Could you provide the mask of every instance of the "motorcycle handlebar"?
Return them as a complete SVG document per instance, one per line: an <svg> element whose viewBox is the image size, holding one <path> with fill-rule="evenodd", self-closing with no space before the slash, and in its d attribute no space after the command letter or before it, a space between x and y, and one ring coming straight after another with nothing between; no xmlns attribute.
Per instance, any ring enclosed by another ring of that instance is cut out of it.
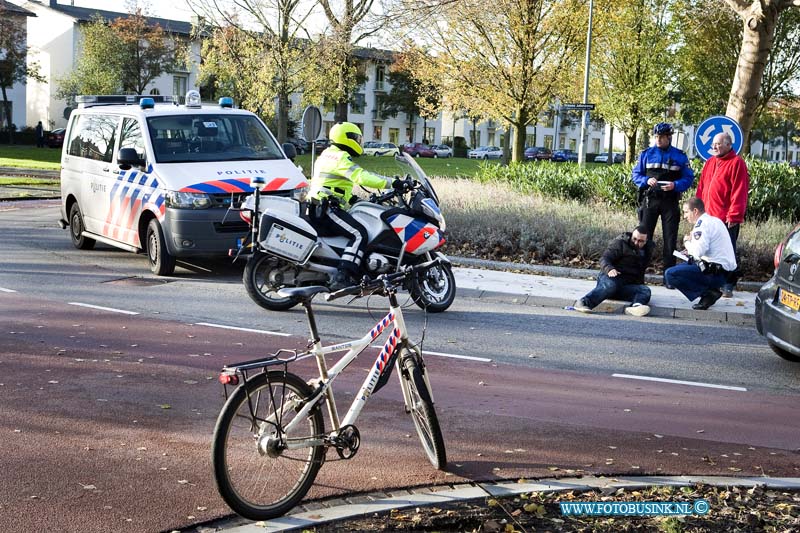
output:
<svg viewBox="0 0 800 533"><path fill-rule="evenodd" d="M331 301L346 296L353 295L364 296L380 289L390 290L396 287L400 281L412 274L429 269L441 263L440 258L436 258L430 261L416 265L404 267L400 270L396 272L383 274L372 280L364 279L360 284L347 287L325 295L325 301Z"/></svg>

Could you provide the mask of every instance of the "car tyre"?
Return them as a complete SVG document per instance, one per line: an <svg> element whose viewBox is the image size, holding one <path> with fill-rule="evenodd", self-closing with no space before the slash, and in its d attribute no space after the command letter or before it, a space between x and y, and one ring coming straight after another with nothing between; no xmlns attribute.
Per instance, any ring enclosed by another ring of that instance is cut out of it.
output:
<svg viewBox="0 0 800 533"><path fill-rule="evenodd" d="M88 250L93 248L96 242L95 240L84 236L82 234L85 229L82 213L77 202L74 202L70 209L69 217L70 235L72 242L76 249Z"/></svg>
<svg viewBox="0 0 800 533"><path fill-rule="evenodd" d="M167 249L163 230L159 222L154 218L148 224L146 237L147 249L147 254L151 272L159 276L167 276L174 273L176 262L175 256L171 255Z"/></svg>
<svg viewBox="0 0 800 533"><path fill-rule="evenodd" d="M771 342L768 343L770 347L777 355L786 360L791 362L800 363L800 357L793 354Z"/></svg>

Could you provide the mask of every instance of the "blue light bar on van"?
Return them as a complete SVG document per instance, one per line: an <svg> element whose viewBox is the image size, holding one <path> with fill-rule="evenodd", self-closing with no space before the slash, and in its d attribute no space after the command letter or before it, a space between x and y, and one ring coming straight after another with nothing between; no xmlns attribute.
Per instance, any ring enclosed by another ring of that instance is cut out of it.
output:
<svg viewBox="0 0 800 533"><path fill-rule="evenodd" d="M108 105L112 104L127 105L133 105L138 104L143 100L148 100L153 103L152 108L155 103L174 103L174 98L170 95L79 95L75 97L76 103L82 106L93 105Z"/></svg>
<svg viewBox="0 0 800 533"><path fill-rule="evenodd" d="M153 109L155 104L153 99L149 97L145 98L141 98L139 102L140 108L143 109Z"/></svg>
<svg viewBox="0 0 800 533"><path fill-rule="evenodd" d="M222 108L232 108L234 103L232 97L221 97L219 100L219 106Z"/></svg>

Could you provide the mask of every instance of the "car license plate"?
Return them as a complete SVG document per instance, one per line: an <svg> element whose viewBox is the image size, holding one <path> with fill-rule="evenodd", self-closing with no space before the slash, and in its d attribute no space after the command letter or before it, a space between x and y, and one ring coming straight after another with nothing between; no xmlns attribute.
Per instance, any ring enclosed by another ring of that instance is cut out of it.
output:
<svg viewBox="0 0 800 533"><path fill-rule="evenodd" d="M779 299L780 303L796 311L800 310L800 296L790 292L783 289L780 289Z"/></svg>

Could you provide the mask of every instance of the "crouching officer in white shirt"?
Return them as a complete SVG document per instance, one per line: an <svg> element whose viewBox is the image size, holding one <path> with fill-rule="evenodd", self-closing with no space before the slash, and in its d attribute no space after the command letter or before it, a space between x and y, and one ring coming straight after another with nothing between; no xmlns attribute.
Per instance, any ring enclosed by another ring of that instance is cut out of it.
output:
<svg viewBox="0 0 800 533"><path fill-rule="evenodd" d="M728 273L734 271L737 265L732 243L725 223L719 219L705 213L705 207L702 200L695 197L684 202L682 208L684 218L693 226L690 234L684 237L684 246L690 261L665 270L665 282L668 288L679 289L691 302L699 297L700 301L692 306L695 310L707 310L723 295L720 289L726 281Z"/></svg>

